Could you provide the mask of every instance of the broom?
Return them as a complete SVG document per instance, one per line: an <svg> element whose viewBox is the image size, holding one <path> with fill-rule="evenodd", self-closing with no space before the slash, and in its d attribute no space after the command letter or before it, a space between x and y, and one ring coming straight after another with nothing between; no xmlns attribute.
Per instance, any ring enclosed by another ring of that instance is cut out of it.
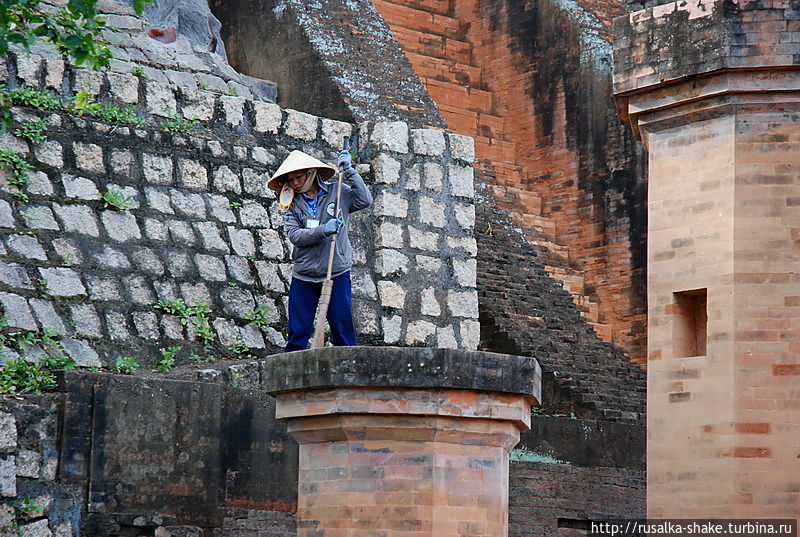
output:
<svg viewBox="0 0 800 537"><path fill-rule="evenodd" d="M317 321L310 349L316 349L324 346L325 325L332 292L332 269L338 233L333 233L331 241L326 278L323 282L318 309L317 317ZM344 174L344 169L340 167L339 172L336 197L334 217L338 218L340 198ZM349 149L349 137L344 137L343 150L346 151Z"/></svg>

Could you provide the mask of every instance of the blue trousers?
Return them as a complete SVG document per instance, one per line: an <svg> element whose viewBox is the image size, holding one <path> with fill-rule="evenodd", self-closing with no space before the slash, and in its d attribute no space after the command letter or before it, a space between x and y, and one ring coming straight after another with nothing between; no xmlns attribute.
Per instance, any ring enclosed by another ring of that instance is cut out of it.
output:
<svg viewBox="0 0 800 537"><path fill-rule="evenodd" d="M288 308L289 322L288 341L284 352L289 352L307 349L309 341L313 334L314 328L313 324L322 288L322 283L306 282L292 277L289 293L289 304ZM334 278L327 318L330 327L333 345L338 346L352 346L357 345L354 325L352 315L352 296L350 272L346 272Z"/></svg>

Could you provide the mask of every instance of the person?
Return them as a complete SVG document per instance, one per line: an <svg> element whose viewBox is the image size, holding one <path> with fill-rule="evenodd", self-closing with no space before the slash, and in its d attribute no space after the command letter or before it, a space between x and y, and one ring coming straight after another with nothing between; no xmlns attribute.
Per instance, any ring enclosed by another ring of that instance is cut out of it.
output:
<svg viewBox="0 0 800 537"><path fill-rule="evenodd" d="M335 215L337 184L325 182L337 172L333 167L296 149L291 152L268 182L268 187L279 192L284 218L285 231L293 246L293 268L288 307L289 330L285 352L305 350L314 331L314 321L323 283L326 278L332 236L337 233L332 272L333 283L327 318L330 327L333 345L342 346L357 345L357 340L352 315L352 298L350 272L352 265L352 249L348 234L349 214L370 207L374 198L353 165L350 153L345 150L339 154L337 163L342 169L345 177L352 185L342 184L339 213Z"/></svg>

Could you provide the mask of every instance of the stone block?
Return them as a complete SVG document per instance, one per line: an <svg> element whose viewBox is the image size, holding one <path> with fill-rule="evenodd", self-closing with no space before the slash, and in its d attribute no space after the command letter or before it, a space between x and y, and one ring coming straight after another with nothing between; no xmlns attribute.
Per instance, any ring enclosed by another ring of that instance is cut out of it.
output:
<svg viewBox="0 0 800 537"><path fill-rule="evenodd" d="M64 338L61 342L64 349L67 354L78 366L85 367L100 367L102 364L98 354L86 341L78 339L68 338ZM99 326L99 318L98 323Z"/></svg>
<svg viewBox="0 0 800 537"><path fill-rule="evenodd" d="M144 223L145 233L149 240L161 242L166 242L169 238L169 234L167 226L160 220L153 218L146 218Z"/></svg>
<svg viewBox="0 0 800 537"><path fill-rule="evenodd" d="M230 244L235 254L242 256L247 256L256 255L255 242L251 231L244 229L240 229L233 226L228 226L227 230L230 238Z"/></svg>
<svg viewBox="0 0 800 537"><path fill-rule="evenodd" d="M73 148L77 168L84 171L99 174L105 174L106 170L103 158L103 149L99 146L94 144L75 142Z"/></svg>
<svg viewBox="0 0 800 537"><path fill-rule="evenodd" d="M269 228L271 224L270 223L269 215L263 205L254 201L246 200L239 212L239 216L242 226L260 228Z"/></svg>
<svg viewBox="0 0 800 537"><path fill-rule="evenodd" d="M384 153L377 156L372 162L372 166L375 171L375 178L377 182L392 185L397 184L400 178L401 164L399 161Z"/></svg>
<svg viewBox="0 0 800 537"><path fill-rule="evenodd" d="M389 216L401 218L406 218L408 214L408 201L404 198L402 194L394 193L384 190L378 195L373 208L373 214L376 216Z"/></svg>
<svg viewBox="0 0 800 537"><path fill-rule="evenodd" d="M424 196L419 199L419 216L421 222L437 228L445 228L447 221L445 214L445 205L430 197Z"/></svg>
<svg viewBox="0 0 800 537"><path fill-rule="evenodd" d="M126 255L121 251L106 245L101 245L100 247L92 252L91 256L101 267L109 269L129 269L131 265Z"/></svg>
<svg viewBox="0 0 800 537"><path fill-rule="evenodd" d="M408 273L409 263L408 257L397 250L389 249L380 249L375 252L375 270L383 277L390 275L401 275Z"/></svg>
<svg viewBox="0 0 800 537"><path fill-rule="evenodd" d="M471 257L475 257L477 254L477 244L474 237L456 237L446 236L446 242L449 248L460 254L465 251Z"/></svg>
<svg viewBox="0 0 800 537"><path fill-rule="evenodd" d="M435 289L431 287L422 290L421 297L421 313L425 315L437 317L441 315L441 307L436 295Z"/></svg>
<svg viewBox="0 0 800 537"><path fill-rule="evenodd" d="M16 420L13 413L0 412L0 452L6 453L17 451L17 433Z"/></svg>
<svg viewBox="0 0 800 537"><path fill-rule="evenodd" d="M451 164L448 168L448 177L451 195L470 199L474 199L474 171L472 167L453 166Z"/></svg>
<svg viewBox="0 0 800 537"><path fill-rule="evenodd" d="M46 291L49 295L54 296L67 297L85 295L86 290L77 272L68 268L54 267L56 268L38 268L42 280L46 283Z"/></svg>
<svg viewBox="0 0 800 537"><path fill-rule="evenodd" d="M460 286L467 287L476 287L477 260L475 259L458 260L460 259L452 259L453 271L456 281Z"/></svg>
<svg viewBox="0 0 800 537"><path fill-rule="evenodd" d="M409 244L411 248L435 252L439 252L439 234L435 232L426 232L412 226L408 226L409 236Z"/></svg>
<svg viewBox="0 0 800 537"><path fill-rule="evenodd" d="M353 317L357 334L376 335L380 334L380 313L374 302L357 299L353 301Z"/></svg>
<svg viewBox="0 0 800 537"><path fill-rule="evenodd" d="M381 325L383 333L383 338L385 343L390 344L398 343L400 341L402 325L402 318L396 314L390 317L382 317L381 321Z"/></svg>
<svg viewBox="0 0 800 537"><path fill-rule="evenodd" d="M33 288L26 269L22 266L15 263L8 263L0 261L0 282L11 287L23 289L31 289Z"/></svg>
<svg viewBox="0 0 800 537"><path fill-rule="evenodd" d="M351 124L326 118L322 118L322 138L332 147L338 150L341 150L343 146L343 140L345 136L352 136L353 127Z"/></svg>
<svg viewBox="0 0 800 537"><path fill-rule="evenodd" d="M89 295L92 300L120 300L122 297L119 284L115 279L103 277L89 277L87 285L89 289Z"/></svg>
<svg viewBox="0 0 800 537"><path fill-rule="evenodd" d="M226 242L222 237L218 226L212 222L195 222L193 225L196 232L199 233L203 247L207 250L213 250L228 253L230 252L230 248Z"/></svg>
<svg viewBox="0 0 800 537"><path fill-rule="evenodd" d="M408 125L403 122L379 122L375 124L372 134L371 140L379 150L386 150L401 153L408 153L408 142L409 136Z"/></svg>
<svg viewBox="0 0 800 537"><path fill-rule="evenodd" d="M282 122L282 112L280 106L273 104L254 100L253 105L255 113L255 121L254 130L258 132L277 134Z"/></svg>
<svg viewBox="0 0 800 537"><path fill-rule="evenodd" d="M141 239L141 231L134 215L127 212L120 212L108 210L101 212L101 220L109 237L114 241L119 242L125 242L133 240Z"/></svg>
<svg viewBox="0 0 800 537"><path fill-rule="evenodd" d="M18 52L16 55L17 76L24 81L25 85L37 88L40 86L39 75L41 71L43 58L36 54L30 53Z"/></svg>
<svg viewBox="0 0 800 537"><path fill-rule="evenodd" d="M445 136L443 131L431 129L414 129L410 130L413 153L439 157L443 155L445 148Z"/></svg>
<svg viewBox="0 0 800 537"><path fill-rule="evenodd" d="M372 300L377 300L377 289L371 273L372 272L361 269L351 271L352 283L352 292L354 297L362 298Z"/></svg>
<svg viewBox="0 0 800 537"><path fill-rule="evenodd" d="M301 140L311 141L316 140L319 117L295 110L287 109L287 116L284 125L286 135Z"/></svg>
<svg viewBox="0 0 800 537"><path fill-rule="evenodd" d="M7 455L3 456L0 456L0 496L7 498L11 498L16 497L17 493L16 482L16 457L13 455Z"/></svg>
<svg viewBox="0 0 800 537"><path fill-rule="evenodd" d="M133 324L139 337L144 339L157 340L160 338L160 332L158 326L158 320L156 314L152 312L146 312L138 311L132 313Z"/></svg>
<svg viewBox="0 0 800 537"><path fill-rule="evenodd" d="M244 289L234 288L227 288L220 291L220 299L223 305L223 310L230 315L236 318L242 319L255 308L255 302L252 293Z"/></svg>
<svg viewBox="0 0 800 537"><path fill-rule="evenodd" d="M74 82L73 89L77 92L85 92L92 96L97 96L100 92L103 80L103 76L102 73L86 68L79 68L74 73Z"/></svg>
<svg viewBox="0 0 800 537"><path fill-rule="evenodd" d="M405 301L406 293L402 286L392 281L383 280L378 282L377 287L381 306L392 308L403 309Z"/></svg>
<svg viewBox="0 0 800 537"><path fill-rule="evenodd" d="M476 291L459 291L449 290L447 294L447 305L453 317L462 317L478 319L478 299Z"/></svg>
<svg viewBox="0 0 800 537"><path fill-rule="evenodd" d="M195 254L195 262L198 268L199 273L202 279L208 281L226 281L227 279L225 264L222 259L214 256L203 254Z"/></svg>
<svg viewBox="0 0 800 537"><path fill-rule="evenodd" d="M458 343L456 339L454 330L452 326L448 326L437 328L437 335L436 348L443 348L454 349L459 348Z"/></svg>
<svg viewBox="0 0 800 537"><path fill-rule="evenodd" d="M208 121L213 117L214 109L214 95L205 91L199 91L188 89L182 89L183 96L185 101L181 109L183 117L188 120Z"/></svg>
<svg viewBox="0 0 800 537"><path fill-rule="evenodd" d="M78 335L83 335L89 337L102 337L102 332L101 321L93 304L71 304L70 307L72 323Z"/></svg>
<svg viewBox="0 0 800 537"><path fill-rule="evenodd" d="M151 305L155 303L155 295L153 289L145 278L135 275L126 277L123 280L123 284L131 301L136 304L145 305Z"/></svg>
<svg viewBox="0 0 800 537"><path fill-rule="evenodd" d="M275 164L277 160L266 148L257 146L251 149L252 158L256 162L263 165L270 165Z"/></svg>
<svg viewBox="0 0 800 537"><path fill-rule="evenodd" d="M231 202L226 196L215 194L205 194L205 196L211 216L224 223L233 223L237 220L231 208Z"/></svg>
<svg viewBox="0 0 800 537"><path fill-rule="evenodd" d="M221 104L224 118L227 125L231 127L238 127L242 123L244 116L244 109L245 99L241 97L220 96L219 100Z"/></svg>
<svg viewBox="0 0 800 537"><path fill-rule="evenodd" d="M95 237L99 237L99 226L93 209L84 205L64 205L54 204L53 206L56 216L61 222L63 230L69 233L78 233Z"/></svg>
<svg viewBox="0 0 800 537"><path fill-rule="evenodd" d="M179 214L194 218L206 218L206 206L202 195L198 193L185 192L177 189L170 189L170 197L172 205Z"/></svg>
<svg viewBox="0 0 800 537"><path fill-rule="evenodd" d="M62 184L67 197L93 201L99 198L100 193L96 185L92 180L67 174L62 174Z"/></svg>
<svg viewBox="0 0 800 537"><path fill-rule="evenodd" d="M55 310L52 302L45 300L34 298L30 298L29 304L40 324L44 328L46 328L59 335L67 335L68 332L64 325L60 316Z"/></svg>
<svg viewBox="0 0 800 537"><path fill-rule="evenodd" d="M474 230L475 224L475 209L474 205L452 204L456 220L461 228L468 231Z"/></svg>
<svg viewBox="0 0 800 537"><path fill-rule="evenodd" d="M26 226L32 229L36 229L59 230L60 228L56 221L52 210L48 206L40 205L26 205L20 208L20 213ZM0 204L0 213L4 213L3 204L7 202L2 201Z"/></svg>
<svg viewBox="0 0 800 537"><path fill-rule="evenodd" d="M194 284L190 283L182 283L180 286L181 295L187 304L201 304L199 303L211 304L212 302L211 296L207 286L203 283L198 283Z"/></svg>
<svg viewBox="0 0 800 537"><path fill-rule="evenodd" d="M168 228L170 236L175 243L182 246L192 246L198 242L194 232L189 222L181 220L168 220Z"/></svg>
<svg viewBox="0 0 800 537"><path fill-rule="evenodd" d="M476 350L480 342L480 325L478 321L472 320L463 320L460 324L461 347L468 350Z"/></svg>
<svg viewBox="0 0 800 537"><path fill-rule="evenodd" d="M38 326L24 297L10 293L2 292L0 295L0 303L2 303L4 314L10 327L22 328L26 330L38 330Z"/></svg>
<svg viewBox="0 0 800 537"><path fill-rule="evenodd" d="M436 333L436 327L434 324L427 321L419 320L409 322L406 331L405 342L410 345L417 344L425 344L429 338Z"/></svg>
<svg viewBox="0 0 800 537"><path fill-rule="evenodd" d="M179 183L183 186L189 189L206 191L208 188L208 174L206 169L200 162L189 159L178 159L179 179Z"/></svg>
<svg viewBox="0 0 800 537"><path fill-rule="evenodd" d="M136 175L135 171L136 169L135 159L132 153L127 150L111 150L110 167L113 173L127 178Z"/></svg>
<svg viewBox="0 0 800 537"><path fill-rule="evenodd" d="M105 314L107 329L111 340L120 341L124 341L131 338L131 334L130 329L126 315L122 312L117 310L108 310Z"/></svg>
<svg viewBox="0 0 800 537"><path fill-rule="evenodd" d="M264 257L271 259L282 260L285 256L284 246L280 236L277 231L270 229L259 229L257 233L259 241L259 250Z"/></svg>
<svg viewBox="0 0 800 537"><path fill-rule="evenodd" d="M248 260L246 258L238 256L229 255L225 257L225 261L228 267L228 270L233 279L239 282L244 283L249 285L255 282Z"/></svg>
<svg viewBox="0 0 800 537"><path fill-rule="evenodd" d="M35 146L34 150L34 154L38 161L54 168L63 169L64 165L63 156L63 149L59 142L53 140L49 140Z"/></svg>
<svg viewBox="0 0 800 537"><path fill-rule="evenodd" d="M11 205L4 200L0 200L0 227L14 228L18 225L13 215L13 211ZM26 207L21 208L21 212L24 216L26 213L22 210L26 208ZM26 223L27 225L27 218Z"/></svg>
<svg viewBox="0 0 800 537"><path fill-rule="evenodd" d="M447 133L447 137L449 144L451 157L455 159L463 161L470 164L474 161L475 157L474 143L474 139L470 137L452 133Z"/></svg>
<svg viewBox="0 0 800 537"><path fill-rule="evenodd" d="M110 86L111 94L120 101L126 104L136 104L139 100L139 80L137 76L121 73L108 72L107 74Z"/></svg>
<svg viewBox="0 0 800 537"><path fill-rule="evenodd" d="M17 468L17 476L38 479L40 472L41 453L32 450L20 449L16 456Z"/></svg>
<svg viewBox="0 0 800 537"><path fill-rule="evenodd" d="M166 263L167 269L170 275L177 278L186 277L192 274L194 268L190 259L189 254L181 251L169 251L166 255Z"/></svg>
<svg viewBox="0 0 800 537"><path fill-rule="evenodd" d="M242 190L241 185L241 181L238 175L232 171L228 166L222 166L215 170L213 176L214 177L213 182L214 189L221 192L233 192L240 194Z"/></svg>
<svg viewBox="0 0 800 537"><path fill-rule="evenodd" d="M287 291L286 284L281 280L278 264L273 262L256 261L255 264L259 279L266 290L280 293L284 293Z"/></svg>
<svg viewBox="0 0 800 537"><path fill-rule="evenodd" d="M380 223L377 229L376 246L380 248L391 248L402 249L404 245L403 240L403 229L400 225L385 221Z"/></svg>
<svg viewBox="0 0 800 537"><path fill-rule="evenodd" d="M259 172L250 168L244 168L242 171L244 190L247 194L269 199L275 199L276 197L275 193L266 186L270 177L270 174L266 172Z"/></svg>
<svg viewBox="0 0 800 537"><path fill-rule="evenodd" d="M47 255L42 247L36 237L28 235L10 235L6 240L6 247L22 259L45 261L47 260Z"/></svg>
<svg viewBox="0 0 800 537"><path fill-rule="evenodd" d="M165 185L169 185L173 184L173 164L171 158L148 153L142 154L143 174L146 181L154 184Z"/></svg>
<svg viewBox="0 0 800 537"><path fill-rule="evenodd" d="M145 198L148 206L154 210L166 214L174 214L174 210L171 205L171 200L168 192L166 189L153 187L145 187L144 190Z"/></svg>
<svg viewBox="0 0 800 537"><path fill-rule="evenodd" d="M423 186L428 189L438 192L442 192L443 182L443 168L438 164L430 162L425 162L422 169Z"/></svg>
<svg viewBox="0 0 800 537"><path fill-rule="evenodd" d="M177 113L177 105L174 93L170 85L152 80L146 82L145 94L147 105L147 109L150 114L164 117L173 116Z"/></svg>

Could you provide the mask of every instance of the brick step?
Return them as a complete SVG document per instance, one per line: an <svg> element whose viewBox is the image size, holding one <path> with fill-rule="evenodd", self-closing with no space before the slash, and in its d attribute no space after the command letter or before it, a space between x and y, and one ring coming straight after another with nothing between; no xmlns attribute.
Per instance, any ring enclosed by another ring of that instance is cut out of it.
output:
<svg viewBox="0 0 800 537"><path fill-rule="evenodd" d="M423 11L440 14L441 15L452 16L453 14L449 0L386 0L387 3L403 6L405 6Z"/></svg>
<svg viewBox="0 0 800 537"><path fill-rule="evenodd" d="M467 109L462 106L449 104L439 104L439 109L450 130L462 134L473 137L478 133L489 134L494 135L486 137L507 141L502 131L503 118L490 113L476 111ZM516 176L521 179L522 175L520 166L513 166L519 170ZM431 79L423 78L423 82L427 87Z"/></svg>
<svg viewBox="0 0 800 537"><path fill-rule="evenodd" d="M482 69L471 65L441 58L429 56L413 52L407 52L406 55L409 59L416 73L423 79L438 79L456 84L466 85L476 88L481 88L481 83Z"/></svg>
<svg viewBox="0 0 800 537"><path fill-rule="evenodd" d="M425 84L432 99L440 106L444 105L482 113L491 114L493 110L493 96L490 92L458 84L431 79L426 79Z"/></svg>
<svg viewBox="0 0 800 537"><path fill-rule="evenodd" d="M400 4L386 0L372 0L375 6L393 30L397 26L434 35L445 37L462 41L467 41L459 19L448 15L419 9L411 6Z"/></svg>
<svg viewBox="0 0 800 537"><path fill-rule="evenodd" d="M487 159L492 161L516 166L516 146L513 142L476 135L474 136L476 157L480 159Z"/></svg>
<svg viewBox="0 0 800 537"><path fill-rule="evenodd" d="M437 36L396 25L390 25L393 33L398 42L407 50L428 56L437 57L467 64L472 64L472 51L470 43L441 36Z"/></svg>

